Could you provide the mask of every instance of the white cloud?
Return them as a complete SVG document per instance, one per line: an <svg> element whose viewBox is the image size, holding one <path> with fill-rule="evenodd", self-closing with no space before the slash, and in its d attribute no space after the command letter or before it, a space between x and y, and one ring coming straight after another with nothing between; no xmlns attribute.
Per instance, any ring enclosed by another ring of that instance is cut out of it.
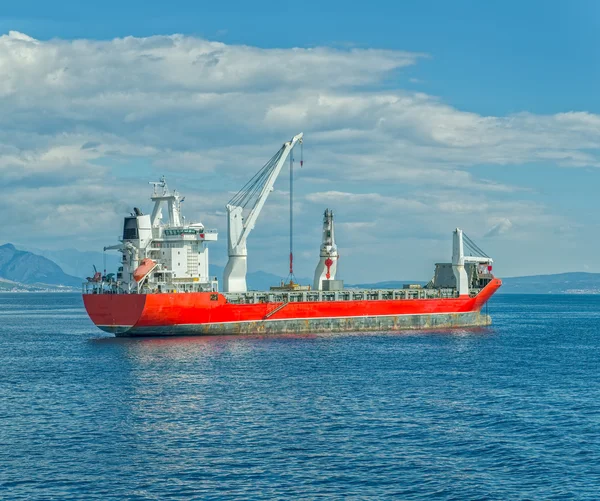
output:
<svg viewBox="0 0 600 501"><path fill-rule="evenodd" d="M497 223L485 233L484 237L494 237L502 235L510 231L513 226L512 222L508 218L504 218Z"/></svg>
<svg viewBox="0 0 600 501"><path fill-rule="evenodd" d="M335 204L343 228L360 228L374 238L420 238L428 244L458 224L480 229L479 235L509 234L515 239L569 223L529 197L529 188L490 180L478 174L477 165L525 165L533 162L566 167L600 167L600 116L583 111L544 115L523 112L504 117L484 116L456 109L433 96L398 89L395 73L418 62L425 54L386 50L317 48L271 49L226 44L180 35L108 40L37 40L14 31L0 37L0 177L11 190L0 202L0 210L11 213L24 202L30 207L27 217L8 218L6 240L18 239L25 230L59 246L66 240L75 245L99 245L118 233L121 214L131 205L146 201L145 182L162 174L181 182L179 190L188 190L187 211L202 211L201 220L225 230L222 207L229 198L272 155L282 141L303 129L305 133L305 168L299 172L298 225L309 236L298 243L308 249L318 245L321 206ZM268 206L256 230L256 244L272 259L274 232L285 229L285 201L274 196Z"/></svg>
<svg viewBox="0 0 600 501"><path fill-rule="evenodd" d="M306 199L311 202L319 204L335 204L339 206L346 207L357 208L362 211L366 208L369 214L377 213L382 211L397 210L404 212L422 212L432 210L427 205L417 200L395 197L383 196L377 193L351 193L335 191L329 191L325 192L318 192L306 195Z"/></svg>

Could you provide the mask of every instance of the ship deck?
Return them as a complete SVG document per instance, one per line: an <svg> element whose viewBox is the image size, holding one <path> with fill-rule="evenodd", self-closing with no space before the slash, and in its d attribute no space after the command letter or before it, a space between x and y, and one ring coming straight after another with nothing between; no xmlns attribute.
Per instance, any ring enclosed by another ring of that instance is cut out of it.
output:
<svg viewBox="0 0 600 501"><path fill-rule="evenodd" d="M419 289L346 289L339 291L252 291L240 293L222 293L230 304L246 304L269 303L343 301L386 300L392 300L458 298L457 289L427 288ZM472 289L470 293L471 297L477 296L482 289Z"/></svg>
<svg viewBox="0 0 600 501"><path fill-rule="evenodd" d="M138 294L142 295L157 295L171 293L184 294L198 292L208 292L224 296L229 304L287 303L292 302L320 302L343 301L359 301L433 299L450 299L459 297L457 290L453 288L418 288L396 289L345 289L338 291L263 291L229 292L180 290L168 288L163 291L145 291ZM117 291L108 284L100 282L88 282L83 284L82 294L97 294L126 295L137 294L136 292L129 293ZM469 297L476 297L484 288L470 288Z"/></svg>
<svg viewBox="0 0 600 501"><path fill-rule="evenodd" d="M473 289L469 295L457 295L455 289L412 288L399 290L367 290L353 289L337 291L272 291L237 293L202 292L198 293L179 293L169 292L142 294L114 294L96 289L100 293L84 295L84 304L94 323L102 329L120 335L230 334L290 332L330 332L380 330L488 325L489 317L481 312L481 308L502 283L495 278L482 289Z"/></svg>

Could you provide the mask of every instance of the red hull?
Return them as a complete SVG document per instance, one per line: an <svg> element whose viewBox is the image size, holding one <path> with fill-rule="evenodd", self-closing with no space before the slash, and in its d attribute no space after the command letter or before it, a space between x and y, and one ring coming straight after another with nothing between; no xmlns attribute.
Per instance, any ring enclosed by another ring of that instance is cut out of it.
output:
<svg viewBox="0 0 600 501"><path fill-rule="evenodd" d="M387 324L380 322L367 322L364 329L359 321L366 319L396 318L389 328L406 326L401 317L407 317L445 315L452 319L461 314L478 314L482 307L501 285L500 279L493 279L477 296L441 299L362 300L358 301L291 302L275 311L281 303L232 304L222 295L208 292L168 294L85 294L83 298L86 309L93 322L102 329L120 335L162 335L186 333L199 334L221 333L286 332L293 330L303 330L320 329L316 321L323 323L323 331L346 330L373 330L378 327L384 328ZM477 324L476 320L449 320L452 326ZM243 327L242 324L254 324L252 328ZM268 328L267 324L278 325L278 328Z"/></svg>

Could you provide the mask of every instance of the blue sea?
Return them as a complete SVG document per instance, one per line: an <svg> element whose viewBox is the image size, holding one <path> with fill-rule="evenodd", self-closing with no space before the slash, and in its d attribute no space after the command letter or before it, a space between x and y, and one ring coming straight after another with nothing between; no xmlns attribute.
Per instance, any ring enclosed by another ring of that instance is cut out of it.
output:
<svg viewBox="0 0 600 501"><path fill-rule="evenodd" d="M322 499L551 500L600 499L600 296L496 295L488 305L495 324L488 329L429 332L251 337L116 339L97 330L88 319L78 294L0 294L0 498L5 500Z"/></svg>

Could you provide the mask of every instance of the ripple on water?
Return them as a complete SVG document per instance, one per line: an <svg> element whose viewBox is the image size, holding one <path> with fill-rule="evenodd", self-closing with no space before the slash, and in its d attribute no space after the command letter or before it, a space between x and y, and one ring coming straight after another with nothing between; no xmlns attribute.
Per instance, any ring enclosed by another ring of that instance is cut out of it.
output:
<svg viewBox="0 0 600 501"><path fill-rule="evenodd" d="M5 499L176 499L367 498L464 500L469 499L597 499L600 482L600 383L598 357L600 341L600 296L497 296L489 306L495 326L483 330L230 338L116 339L99 332L86 317L78 294L4 294L0 296L0 489Z"/></svg>

